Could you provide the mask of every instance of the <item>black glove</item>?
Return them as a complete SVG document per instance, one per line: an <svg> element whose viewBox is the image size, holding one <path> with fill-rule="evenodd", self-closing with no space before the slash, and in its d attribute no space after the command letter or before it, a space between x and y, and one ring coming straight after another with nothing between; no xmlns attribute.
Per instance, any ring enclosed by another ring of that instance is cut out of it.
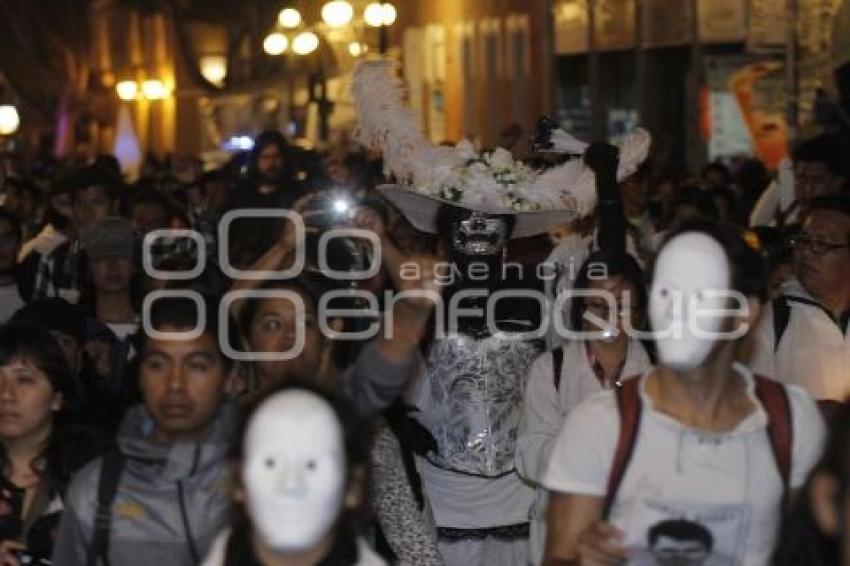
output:
<svg viewBox="0 0 850 566"><path fill-rule="evenodd" d="M531 148L533 152L545 151L552 148L553 144L551 140L552 131L557 129L558 125L552 120L545 116L541 116L536 125L534 134L531 140Z"/></svg>
<svg viewBox="0 0 850 566"><path fill-rule="evenodd" d="M598 200L603 203L618 198L617 172L619 161L619 149L615 146L601 142L590 144L584 155L585 164L595 173L597 188Z"/></svg>
<svg viewBox="0 0 850 566"><path fill-rule="evenodd" d="M416 409L398 402L387 410L384 414L392 429L403 446L411 451L424 457L431 452L437 453L438 448L437 442L428 430L416 420L410 416Z"/></svg>

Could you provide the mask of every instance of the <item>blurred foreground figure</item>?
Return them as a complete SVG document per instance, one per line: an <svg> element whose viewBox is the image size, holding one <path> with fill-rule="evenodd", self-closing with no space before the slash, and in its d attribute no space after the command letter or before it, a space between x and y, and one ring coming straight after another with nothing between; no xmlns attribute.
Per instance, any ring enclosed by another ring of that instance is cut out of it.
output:
<svg viewBox="0 0 850 566"><path fill-rule="evenodd" d="M850 500L848 496L850 485L850 408L845 406L836 417L832 425L823 457L816 467L787 519L773 563L778 566L795 566L801 564L812 566L850 566Z"/></svg>
<svg viewBox="0 0 850 566"><path fill-rule="evenodd" d="M208 566L226 566L288 564L333 564L357 566L379 566L385 564L357 534L356 516L367 495L368 434L357 422L350 408L312 385L291 383L281 387L257 403L239 439L234 462L239 480L235 496L240 508L232 526L219 536L204 564Z"/></svg>

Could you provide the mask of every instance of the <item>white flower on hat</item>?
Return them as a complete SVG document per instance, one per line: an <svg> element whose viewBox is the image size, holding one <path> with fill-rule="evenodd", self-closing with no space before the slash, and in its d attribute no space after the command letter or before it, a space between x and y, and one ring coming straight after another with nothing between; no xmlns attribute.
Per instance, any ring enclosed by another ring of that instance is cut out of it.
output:
<svg viewBox="0 0 850 566"><path fill-rule="evenodd" d="M510 152L503 148L499 147L492 152L489 157L489 162L492 168L497 171L503 170L507 170L513 167L515 163L513 158Z"/></svg>
<svg viewBox="0 0 850 566"><path fill-rule="evenodd" d="M438 146L426 138L412 111L406 107L403 84L393 71L392 63L385 61L366 61L356 67L352 86L353 98L359 121L354 137L367 148L382 151L385 175L393 178L394 185L385 194L408 194L393 201L416 227L434 233L437 200L492 213L546 212L546 215L518 219L514 237L541 233L552 222L565 223L566 219L592 211L596 201L595 176L581 159L574 159L545 171L537 171L515 159L507 149L499 148L486 152L477 152L471 140L462 140L453 147ZM620 145L619 179L645 159L649 145L649 134L638 129L626 137ZM413 192L424 199L407 198Z"/></svg>
<svg viewBox="0 0 850 566"><path fill-rule="evenodd" d="M473 145L468 139L464 139L457 143L455 147L455 151L457 155L461 160L466 161L472 160L477 158L477 154Z"/></svg>
<svg viewBox="0 0 850 566"><path fill-rule="evenodd" d="M474 161L467 166L467 171L470 177L478 178L482 178L489 175L489 170L486 164L480 161Z"/></svg>
<svg viewBox="0 0 850 566"><path fill-rule="evenodd" d="M467 204L488 209L496 209L502 207L502 197L497 193L482 186L480 187L471 188L464 192L464 200Z"/></svg>

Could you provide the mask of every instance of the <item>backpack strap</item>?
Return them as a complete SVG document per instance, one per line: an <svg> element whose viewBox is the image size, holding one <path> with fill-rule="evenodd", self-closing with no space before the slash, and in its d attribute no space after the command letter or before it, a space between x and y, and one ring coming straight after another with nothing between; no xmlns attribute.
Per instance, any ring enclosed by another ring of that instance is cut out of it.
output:
<svg viewBox="0 0 850 566"><path fill-rule="evenodd" d="M87 566L96 566L99 560L106 566L110 564L108 556L110 534L112 518L112 504L116 494L125 463L125 459L119 451L115 450L108 453L103 457L98 484L98 497L92 539L87 560Z"/></svg>
<svg viewBox="0 0 850 566"><path fill-rule="evenodd" d="M564 355L564 351L563 346L559 346L552 351L553 361L553 381L556 391L558 391L560 386Z"/></svg>
<svg viewBox="0 0 850 566"><path fill-rule="evenodd" d="M609 475L603 513L603 516L606 520L609 516L618 491L632 457L639 432L642 410L642 404L640 396L640 380L637 376L629 379L623 380L622 385L616 389L617 402L620 419L619 435L612 465Z"/></svg>
<svg viewBox="0 0 850 566"><path fill-rule="evenodd" d="M772 302L773 316L774 340L774 351L778 350L781 339L790 321L791 309L788 298L784 296L780 296Z"/></svg>
<svg viewBox="0 0 850 566"><path fill-rule="evenodd" d="M754 379L755 383L755 394L767 414L768 420L767 433L783 485L785 499L790 489L790 480L792 464L793 432L793 424L789 398L787 391L781 383L756 375Z"/></svg>

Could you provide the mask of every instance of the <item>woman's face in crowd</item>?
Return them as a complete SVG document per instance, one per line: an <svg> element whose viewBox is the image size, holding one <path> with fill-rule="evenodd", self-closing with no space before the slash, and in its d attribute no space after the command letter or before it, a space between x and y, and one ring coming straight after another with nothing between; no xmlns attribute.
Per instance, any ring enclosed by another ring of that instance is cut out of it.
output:
<svg viewBox="0 0 850 566"><path fill-rule="evenodd" d="M124 258L116 257L105 257L94 260L91 265L91 273L95 289L104 292L121 292L129 289L136 268L132 261Z"/></svg>
<svg viewBox="0 0 850 566"><path fill-rule="evenodd" d="M0 439L7 441L23 438L49 430L52 425L53 413L62 407L62 395L54 390L46 374L29 361L17 359L0 367Z"/></svg>
<svg viewBox="0 0 850 566"><path fill-rule="evenodd" d="M313 376L319 368L326 341L319 328L316 312L311 299L299 293L303 301L304 310L300 313L294 301L287 298L271 298L263 300L258 307L249 331L248 342L252 352L288 352L296 346L296 332L304 332L304 342L303 349L295 358L284 361L257 361L256 366L266 381L280 380L290 375L309 377Z"/></svg>
<svg viewBox="0 0 850 566"><path fill-rule="evenodd" d="M588 287L596 295L584 298L585 306L584 330L595 332L606 328L605 324L596 324L589 319L590 316L601 321L612 321L616 319L617 339L629 339L624 331L637 327L640 322L639 310L635 305L637 298L637 292L633 285L621 276L613 276L607 278L590 281ZM612 314L611 310L615 305L618 310Z"/></svg>

